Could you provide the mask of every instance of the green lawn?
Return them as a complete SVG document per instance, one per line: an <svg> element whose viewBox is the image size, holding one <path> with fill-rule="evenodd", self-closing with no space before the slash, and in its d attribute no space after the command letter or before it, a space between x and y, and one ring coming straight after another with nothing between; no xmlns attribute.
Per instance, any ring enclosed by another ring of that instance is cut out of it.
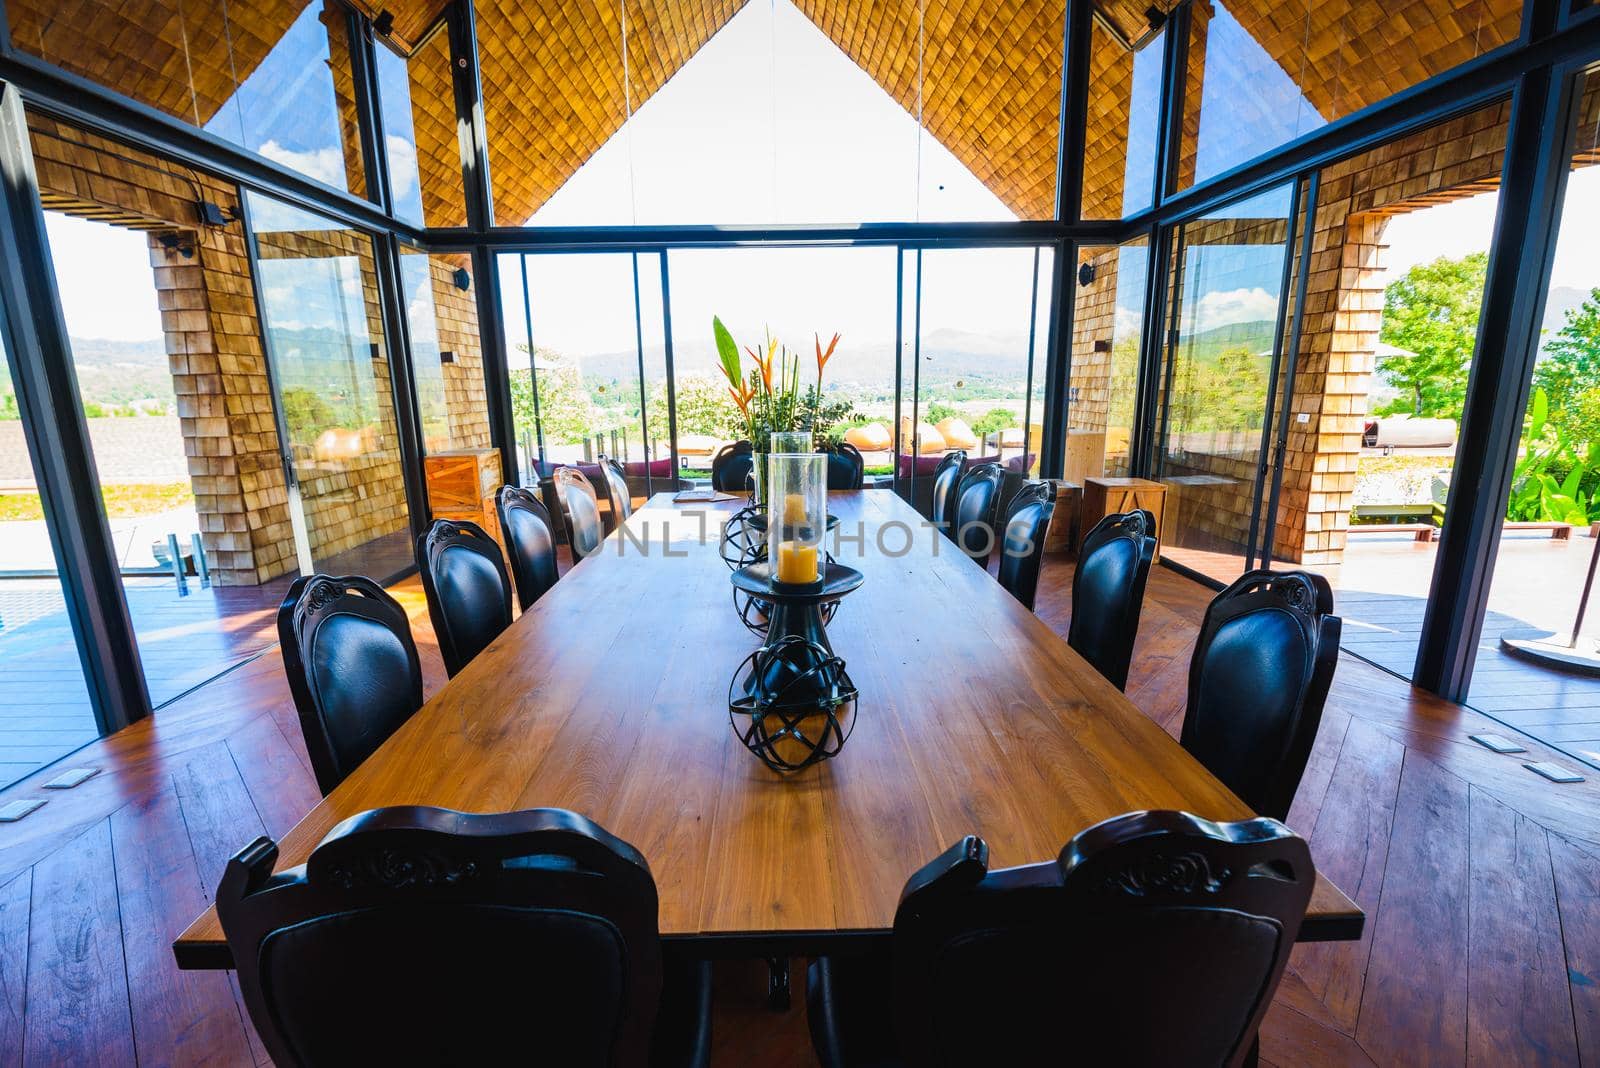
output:
<svg viewBox="0 0 1600 1068"><path fill-rule="evenodd" d="M108 518L126 518L157 514L193 503L193 493L189 483L168 484L132 484L102 486L102 497ZM41 499L36 491L0 491L0 522L38 520L44 518Z"/></svg>

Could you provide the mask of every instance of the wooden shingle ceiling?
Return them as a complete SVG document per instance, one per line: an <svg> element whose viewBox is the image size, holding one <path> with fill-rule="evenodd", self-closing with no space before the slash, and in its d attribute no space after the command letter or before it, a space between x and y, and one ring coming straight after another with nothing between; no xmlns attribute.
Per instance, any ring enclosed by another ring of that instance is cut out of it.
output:
<svg viewBox="0 0 1600 1068"><path fill-rule="evenodd" d="M527 220L644 103L744 5L743 0L475 0L497 220L511 226ZM800 11L912 115L921 107L925 127L1021 218L1049 217L1053 206L1064 0L795 0ZM16 45L190 122L206 123L277 42L305 5L284 0L230 0L225 7L174 0L8 0ZM1196 0L1195 26L1206 27L1223 5L1326 122L1339 118L1516 37L1521 0L1309 0L1285 5L1277 0ZM448 60L442 35L425 38L445 0L358 0L372 15L386 8L395 15L393 41L404 53L428 39L411 66L418 153L429 226L463 222ZM1119 214L1132 56L1099 30L1093 60L1085 187L1087 215ZM1102 10L1125 37L1138 38L1147 30L1145 4L1116 0ZM1203 72L1203 32L1191 44L1191 99L1200 77L1227 77L1221 64ZM629 63L622 62L625 3ZM1247 86L1228 94L1248 104ZM922 62L916 52L920 7Z"/></svg>

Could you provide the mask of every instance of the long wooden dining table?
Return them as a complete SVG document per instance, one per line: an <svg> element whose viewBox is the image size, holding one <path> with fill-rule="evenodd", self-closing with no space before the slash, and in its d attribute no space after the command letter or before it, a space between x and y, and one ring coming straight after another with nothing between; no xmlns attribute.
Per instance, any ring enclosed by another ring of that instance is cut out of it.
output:
<svg viewBox="0 0 1600 1068"><path fill-rule="evenodd" d="M643 852L659 885L659 928L666 939L696 941L707 955L845 953L889 932L903 885L912 873L968 833L985 838L994 868L1055 858L1071 836L1102 819L1139 809L1181 809L1216 821L1248 818L1252 812L1052 631L889 490L830 493L829 508L839 519L834 555L866 576L828 626L829 639L860 691L853 732L837 757L790 776L777 775L742 746L727 715L730 680L760 639L740 623L719 545L719 528L740 502L675 504L668 493L652 498L592 556L579 563L288 833L280 844L279 869L301 865L326 834L347 816L385 805L434 805L476 813L558 806L590 817ZM1320 874L1300 936L1303 941L1356 939L1365 920L1359 906ZM229 968L233 963L214 909L207 909L173 944L180 968Z"/></svg>

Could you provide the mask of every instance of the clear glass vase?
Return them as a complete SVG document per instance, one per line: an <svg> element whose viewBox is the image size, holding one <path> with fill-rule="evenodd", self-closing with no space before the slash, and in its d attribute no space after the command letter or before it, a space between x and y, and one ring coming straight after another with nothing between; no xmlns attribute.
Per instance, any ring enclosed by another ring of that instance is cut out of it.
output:
<svg viewBox="0 0 1600 1068"><path fill-rule="evenodd" d="M771 577L776 581L788 585L806 586L820 582L825 556L822 545L827 523L826 494L827 456L808 451L801 453L773 453L767 457L768 521L767 551Z"/></svg>

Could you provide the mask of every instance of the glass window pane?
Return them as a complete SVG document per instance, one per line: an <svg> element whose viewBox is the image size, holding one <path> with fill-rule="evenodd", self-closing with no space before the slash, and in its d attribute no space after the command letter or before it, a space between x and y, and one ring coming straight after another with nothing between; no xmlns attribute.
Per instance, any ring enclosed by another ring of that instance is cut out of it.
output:
<svg viewBox="0 0 1600 1068"><path fill-rule="evenodd" d="M1597 66L1581 76L1578 90L1579 122L1543 319L1544 328L1509 493L1507 524L1572 523L1569 537L1553 537L1545 526L1506 526L1495 558L1488 608L1467 702L1600 769L1600 679L1563 668L1561 658L1593 662L1600 657L1600 605L1583 602L1585 580L1600 543L1592 534L1591 521L1600 520L1600 467L1595 462L1600 435L1600 265L1593 238L1600 221L1600 70Z"/></svg>
<svg viewBox="0 0 1600 1068"><path fill-rule="evenodd" d="M1401 12L1305 2L1285 7L1213 0L1192 5L1183 140L1177 187L1186 188L1246 162L1294 138L1388 98L1401 91L1518 38L1522 5L1512 0L1452 0L1447 4Z"/></svg>
<svg viewBox="0 0 1600 1068"><path fill-rule="evenodd" d="M94 453L94 469L84 475L101 493L152 702L160 705L274 643L273 614L297 568L279 448L241 224L198 228L193 209L197 197L232 206L240 194L232 185L49 118L30 114L31 137L62 309L71 342L72 364Z"/></svg>
<svg viewBox="0 0 1600 1068"><path fill-rule="evenodd" d="M1024 425L1031 416L1028 399L1035 354L1045 350L1037 325L1035 296L1040 272L1049 277L1050 256L1029 248L930 249L923 253L921 265L917 419L932 430L924 429L923 455L963 448L969 464L996 462L1021 475L1036 465L1039 427ZM930 438L943 444L936 450L930 448Z"/></svg>
<svg viewBox="0 0 1600 1068"><path fill-rule="evenodd" d="M442 29L434 33L406 60L381 41L375 45L377 85L382 114L391 188L396 215L419 226L456 227L467 225L448 36Z"/></svg>
<svg viewBox="0 0 1600 1068"><path fill-rule="evenodd" d="M1156 32L1136 44L1114 34L1097 20L1093 25L1091 53L1091 89L1087 114L1082 209L1084 219L1122 218L1152 206L1153 198L1165 31Z"/></svg>
<svg viewBox="0 0 1600 1068"><path fill-rule="evenodd" d="M263 325L283 425L287 428L295 478L288 491L300 554L313 560L317 570L335 574L364 574L382 580L412 563L407 503L372 244L365 233L250 191L246 197L254 233L254 263L265 318Z"/></svg>
<svg viewBox="0 0 1600 1068"><path fill-rule="evenodd" d="M842 338L822 374L822 395L829 404L844 406L829 434L855 443L863 452L868 482L891 474L892 455L886 444L894 422L895 249L878 247L847 248L761 248L672 250L668 256L678 416L678 450L685 477L709 479L711 457L719 445L744 437L718 361L712 334L712 319L719 316L740 345L759 348L769 333L798 356L802 383L816 381L815 345L818 339L825 346L836 331Z"/></svg>
<svg viewBox="0 0 1600 1068"><path fill-rule="evenodd" d="M1162 522L1162 556L1224 582L1245 571L1257 485L1261 474L1263 435L1289 240L1290 186L1283 186L1208 214L1177 229L1172 336L1162 372L1166 390L1158 430L1155 476L1167 486Z"/></svg>
<svg viewBox="0 0 1600 1068"><path fill-rule="evenodd" d="M1081 250L1074 311L1071 375L1068 403L1068 427L1063 478L1080 485L1089 477L1130 475L1129 457L1137 390L1140 342L1147 284L1148 241L1142 237L1121 246ZM1089 267L1087 278L1081 267Z"/></svg>
<svg viewBox="0 0 1600 1068"><path fill-rule="evenodd" d="M9 698L0 707L0 789L93 740L99 734L67 606L14 388L10 358L0 335L0 479L7 488L0 494L0 686Z"/></svg>
<svg viewBox="0 0 1600 1068"><path fill-rule="evenodd" d="M537 424L547 464L594 465L602 454L623 462L637 462L645 457L635 296L634 255L627 253L551 254L524 256L533 339L532 367L527 352L510 351L514 409L519 429L534 423L532 386L536 384L538 400ZM529 382L527 393L517 382Z"/></svg>
<svg viewBox="0 0 1600 1068"><path fill-rule="evenodd" d="M491 444L474 281L470 273L470 257L465 254L431 255L404 243L400 247L400 272L412 357L419 415L426 454L465 449L491 448Z"/></svg>
<svg viewBox="0 0 1600 1068"><path fill-rule="evenodd" d="M1456 441L1475 342L1488 250L1495 222L1508 107L1502 102L1412 134L1322 169L1311 227L1311 257L1292 395L1285 417L1290 419L1272 553L1274 560L1319 571L1333 584L1346 648L1409 678L1434 571L1438 527L1451 520L1446 512Z"/></svg>
<svg viewBox="0 0 1600 1068"><path fill-rule="evenodd" d="M66 9L37 0L6 5L15 46L114 91L214 133L335 188L365 195L345 11L338 5L308 2L238 8L164 0L142 5L93 0Z"/></svg>

